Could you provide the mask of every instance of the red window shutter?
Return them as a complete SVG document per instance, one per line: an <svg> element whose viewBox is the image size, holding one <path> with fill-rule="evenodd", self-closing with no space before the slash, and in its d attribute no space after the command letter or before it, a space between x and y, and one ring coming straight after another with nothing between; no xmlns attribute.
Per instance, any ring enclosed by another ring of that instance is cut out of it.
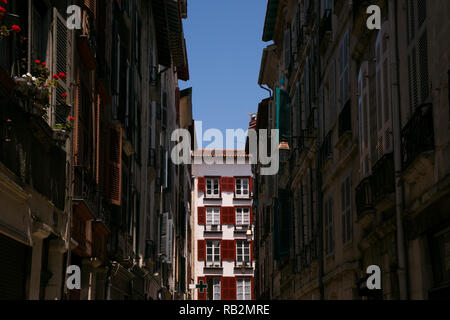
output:
<svg viewBox="0 0 450 320"><path fill-rule="evenodd" d="M234 240L222 240L221 243L221 259L224 261L233 261L235 260L234 253L234 248L235 244Z"/></svg>
<svg viewBox="0 0 450 320"><path fill-rule="evenodd" d="M109 195L110 202L115 205L120 206L121 204L121 198L122 176L122 128L110 127L110 138L109 171L109 185L110 190Z"/></svg>
<svg viewBox="0 0 450 320"><path fill-rule="evenodd" d="M206 190L206 185L205 178L203 177L199 177L198 180L198 191L201 192L205 192Z"/></svg>
<svg viewBox="0 0 450 320"><path fill-rule="evenodd" d="M234 261L238 260L236 258L236 256L237 240L233 240L232 253L233 259Z"/></svg>
<svg viewBox="0 0 450 320"><path fill-rule="evenodd" d="M249 207L250 221L251 226L254 222L253 219L253 212L252 207Z"/></svg>
<svg viewBox="0 0 450 320"><path fill-rule="evenodd" d="M235 223L234 207L221 207L221 224L228 225L234 225Z"/></svg>
<svg viewBox="0 0 450 320"><path fill-rule="evenodd" d="M198 300L206 300L207 294L207 288L204 288L203 291L203 293L201 293L200 289L195 289L198 290ZM207 284L206 277L198 277L197 284L200 284L200 281L203 281L203 284Z"/></svg>
<svg viewBox="0 0 450 320"><path fill-rule="evenodd" d="M201 225L205 225L206 223L206 208L204 207L198 207L198 224Z"/></svg>
<svg viewBox="0 0 450 320"><path fill-rule="evenodd" d="M249 179L249 193L250 197L252 195L253 187L253 179L251 176Z"/></svg>
<svg viewBox="0 0 450 320"><path fill-rule="evenodd" d="M232 177L222 177L220 180L221 187L221 191L230 192L234 192L234 178Z"/></svg>
<svg viewBox="0 0 450 320"><path fill-rule="evenodd" d="M236 278L232 278L232 281L230 281L230 295L229 300L236 300L237 298L237 293L236 282Z"/></svg>
<svg viewBox="0 0 450 320"><path fill-rule="evenodd" d="M206 241L204 240L198 240L198 261L206 261Z"/></svg>
<svg viewBox="0 0 450 320"><path fill-rule="evenodd" d="M233 277L224 277L222 278L221 289L221 294L222 300L236 300L236 279Z"/></svg>

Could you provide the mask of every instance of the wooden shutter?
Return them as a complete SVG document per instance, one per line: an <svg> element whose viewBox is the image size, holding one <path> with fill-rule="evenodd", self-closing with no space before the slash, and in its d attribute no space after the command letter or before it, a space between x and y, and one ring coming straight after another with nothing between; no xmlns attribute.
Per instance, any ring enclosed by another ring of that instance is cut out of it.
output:
<svg viewBox="0 0 450 320"><path fill-rule="evenodd" d="M251 176L249 179L249 195L251 198L253 191L253 179Z"/></svg>
<svg viewBox="0 0 450 320"><path fill-rule="evenodd" d="M167 235L166 240L167 238L166 253L166 262L170 264L172 263L173 239L173 219L168 219L167 222Z"/></svg>
<svg viewBox="0 0 450 320"><path fill-rule="evenodd" d="M224 225L235 225L235 208L233 207L221 207L220 211L221 219L221 224Z"/></svg>
<svg viewBox="0 0 450 320"><path fill-rule="evenodd" d="M199 177L198 180L198 191L201 192L205 192L206 190L206 185L205 178L203 177Z"/></svg>
<svg viewBox="0 0 450 320"><path fill-rule="evenodd" d="M203 290L203 294L200 290L201 289L195 289L198 290L198 300L206 300L207 294L207 288L204 288ZM206 277L198 277L197 280L197 284L200 284L200 281L203 281L203 284L206 284Z"/></svg>
<svg viewBox="0 0 450 320"><path fill-rule="evenodd" d="M221 177L220 180L220 185L221 191L228 192L234 192L234 178L232 177Z"/></svg>
<svg viewBox="0 0 450 320"><path fill-rule="evenodd" d="M198 207L198 224L201 225L205 225L206 223L206 208L204 207Z"/></svg>
<svg viewBox="0 0 450 320"><path fill-rule="evenodd" d="M206 241L204 240L198 240L197 244L198 246L198 261L206 261Z"/></svg>
<svg viewBox="0 0 450 320"><path fill-rule="evenodd" d="M221 243L221 257L222 261L235 261L236 252L235 245L235 241L233 240L222 240Z"/></svg>
<svg viewBox="0 0 450 320"><path fill-rule="evenodd" d="M112 204L119 206L121 205L121 198L122 176L122 127L110 127L110 145L109 168L109 185L110 190L109 195L109 199Z"/></svg>
<svg viewBox="0 0 450 320"><path fill-rule="evenodd" d="M253 225L253 209L251 206L247 208L249 208L249 220L251 225Z"/></svg>
<svg viewBox="0 0 450 320"><path fill-rule="evenodd" d="M59 78L58 82L58 86L52 89L51 102L52 108L49 120L51 125L53 126L57 124L65 124L70 113L70 109L65 106L64 99L61 95L65 93L69 95L65 100L69 102L70 96L70 81L71 67L72 45L71 36L72 34L66 26L66 20L61 16L56 8L53 8L53 33L52 52L51 77L55 74L59 76L63 72L66 76L66 78Z"/></svg>
<svg viewBox="0 0 450 320"><path fill-rule="evenodd" d="M236 300L236 278L232 277L224 277L222 278L221 289L221 296L222 300Z"/></svg>

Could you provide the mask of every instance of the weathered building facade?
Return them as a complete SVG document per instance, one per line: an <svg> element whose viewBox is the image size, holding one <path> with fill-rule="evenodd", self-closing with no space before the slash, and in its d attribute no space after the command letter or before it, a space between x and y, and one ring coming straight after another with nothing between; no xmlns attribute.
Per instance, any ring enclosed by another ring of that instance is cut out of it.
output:
<svg viewBox="0 0 450 320"><path fill-rule="evenodd" d="M271 97L261 102L258 111L257 129L280 129L280 157L282 164L277 176L256 176L255 190L258 206L256 215L257 261L256 280L257 296L261 298L284 299L363 299L367 298L404 299L448 298L448 272L445 249L448 244L449 213L445 209L449 193L448 175L450 170L448 155L449 129L448 73L450 44L444 35L449 29L449 4L444 1L374 1L381 10L381 29L370 30L366 24L368 3L361 1L269 1L262 40L275 42L264 49L259 80L260 85L270 87ZM382 291L370 292L365 288L366 270L369 265L378 265L382 273Z"/></svg>
<svg viewBox="0 0 450 320"><path fill-rule="evenodd" d="M178 225L190 210L185 205L190 183L175 183L190 170L189 166L173 166L170 160L171 132L180 126L180 92L177 81L189 79L186 50L182 22L187 16L187 1L145 1L133 0L111 1L15 1L4 5L7 13L1 23L20 26L21 31L13 28L9 36L0 38L2 85L1 120L1 165L5 168L0 193L4 196L5 206L1 213L2 256L15 247L17 253L9 263L0 263L7 272L4 280L12 294L3 293L2 298L48 299L169 299L186 297L186 265L178 261L186 257L187 239L179 234L187 224ZM67 265L78 265L81 269L81 290L65 290L65 271ZM81 23L74 30L67 28L68 6L74 4L80 8ZM185 118L183 124L192 130L192 120ZM174 220L170 232L165 217ZM184 109L193 109L190 101Z"/></svg>

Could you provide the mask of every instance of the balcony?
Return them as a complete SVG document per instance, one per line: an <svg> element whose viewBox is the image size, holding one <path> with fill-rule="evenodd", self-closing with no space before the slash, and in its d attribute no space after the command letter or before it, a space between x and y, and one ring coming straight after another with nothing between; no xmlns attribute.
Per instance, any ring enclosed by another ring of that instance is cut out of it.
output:
<svg viewBox="0 0 450 320"><path fill-rule="evenodd" d="M413 167L417 167L421 172L428 169L427 167L431 164L427 155L428 154L435 149L434 136L433 109L431 104L423 104L417 108L415 112L402 131L401 135L402 143L402 167L405 171ZM419 163L413 164L416 162L421 162Z"/></svg>
<svg viewBox="0 0 450 320"><path fill-rule="evenodd" d="M352 129L351 122L351 100L349 99L342 110L339 116L339 124L338 122L339 127L338 130L339 138L341 138L345 135L349 133L351 134Z"/></svg>
<svg viewBox="0 0 450 320"><path fill-rule="evenodd" d="M383 211L387 208L385 207L394 204L394 199L393 194L395 191L395 177L394 160L393 153L389 153L380 158L374 166L372 170L373 174L372 176L373 188L373 199L380 211Z"/></svg>
<svg viewBox="0 0 450 320"><path fill-rule="evenodd" d="M355 198L356 202L358 223L363 227L361 228L367 228L374 220L375 213L373 193L373 177L369 176L361 181L361 183L356 187L355 194Z"/></svg>
<svg viewBox="0 0 450 320"><path fill-rule="evenodd" d="M97 191L97 185L93 176L91 172L87 168L80 166L76 166L74 169L75 182L74 185L74 197L73 201L77 203L81 203L84 205L85 209L89 210L90 214L96 218L99 214L100 202L99 198L99 194Z"/></svg>

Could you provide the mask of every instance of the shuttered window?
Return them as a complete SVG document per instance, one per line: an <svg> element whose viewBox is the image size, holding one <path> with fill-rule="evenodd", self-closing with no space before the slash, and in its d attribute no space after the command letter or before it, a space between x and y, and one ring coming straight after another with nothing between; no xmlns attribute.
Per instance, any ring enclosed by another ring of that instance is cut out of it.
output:
<svg viewBox="0 0 450 320"><path fill-rule="evenodd" d="M245 278L237 278L237 300L252 300L252 282L251 278L247 277Z"/></svg>
<svg viewBox="0 0 450 320"><path fill-rule="evenodd" d="M66 102L70 102L70 77L72 73L71 66L72 66L71 59L67 58L72 56L72 32L67 28L65 19L58 12L57 8L53 8L53 17L52 60L51 71L52 75L56 74L59 77L57 86L52 89L51 102L52 107L49 116L49 120L52 127L58 124L66 124L71 109L66 106ZM68 98L64 98L63 94L67 94ZM60 74L66 75L61 78Z"/></svg>
<svg viewBox="0 0 450 320"><path fill-rule="evenodd" d="M236 300L236 278L232 277L223 277L222 280L221 292L221 296L222 300Z"/></svg>
<svg viewBox="0 0 450 320"><path fill-rule="evenodd" d="M236 259L236 254L235 241L233 240L222 240L221 243L221 257L223 261L235 261Z"/></svg>
<svg viewBox="0 0 450 320"><path fill-rule="evenodd" d="M407 0L407 9L408 15L407 24L408 56L408 79L409 97L410 115L412 115L416 107L426 102L429 96L429 72L427 26L427 0Z"/></svg>
<svg viewBox="0 0 450 320"><path fill-rule="evenodd" d="M197 256L198 261L206 261L206 241L204 240L198 240L197 243L197 248L198 258Z"/></svg>
<svg viewBox="0 0 450 320"><path fill-rule="evenodd" d="M209 240L207 241L206 242L206 266L209 267L216 267L220 266L221 256L221 250L220 246L221 242L220 240Z"/></svg>
<svg viewBox="0 0 450 320"><path fill-rule="evenodd" d="M233 177L221 177L220 180L220 187L221 191L226 192L232 192L236 191L234 189L235 182Z"/></svg>
<svg viewBox="0 0 450 320"><path fill-rule="evenodd" d="M122 127L113 127L110 128L109 159L109 198L111 203L120 207L121 203L122 177Z"/></svg>
<svg viewBox="0 0 450 320"><path fill-rule="evenodd" d="M205 179L204 177L199 177L198 180L198 191L201 192L205 192L206 188L206 184Z"/></svg>
<svg viewBox="0 0 450 320"><path fill-rule="evenodd" d="M234 225L235 223L235 208L233 207L221 207L221 224L224 225Z"/></svg>
<svg viewBox="0 0 450 320"><path fill-rule="evenodd" d="M391 152L393 147L392 138L392 122L391 117L392 111L391 107L390 90L390 56L388 42L388 23L384 23L381 30L379 32L376 43L376 72L377 86L376 90L377 100L377 133L376 158L379 159L385 154ZM368 91L367 85L363 88Z"/></svg>
<svg viewBox="0 0 450 320"><path fill-rule="evenodd" d="M251 243L245 240L238 240L240 241L236 241L236 261L238 266L243 264L246 263L250 263L251 261Z"/></svg>
<svg viewBox="0 0 450 320"><path fill-rule="evenodd" d="M218 178L207 178L206 181L206 191L205 196L209 198L218 198L220 197L219 180Z"/></svg>
<svg viewBox="0 0 450 320"><path fill-rule="evenodd" d="M206 210L206 230L211 231L218 231L219 226L221 221L220 212L220 207L207 207Z"/></svg>
<svg viewBox="0 0 450 320"><path fill-rule="evenodd" d="M279 129L279 134L280 140L285 140L291 136L291 116L290 101L289 96L287 92L278 88L276 90L276 122L276 129Z"/></svg>
<svg viewBox="0 0 450 320"><path fill-rule="evenodd" d="M205 225L206 223L206 208L204 207L199 207L197 208L198 214L198 224L201 225Z"/></svg>
<svg viewBox="0 0 450 320"><path fill-rule="evenodd" d="M251 224L250 219L250 212L251 208L249 207L236 207L236 225L239 226L247 226Z"/></svg>
<svg viewBox="0 0 450 320"><path fill-rule="evenodd" d="M237 198L248 198L249 196L249 179L247 178L236 178L235 180L236 182L235 187L235 193Z"/></svg>
<svg viewBox="0 0 450 320"><path fill-rule="evenodd" d="M371 168L372 166L370 156L370 141L369 136L371 131L370 128L370 120L369 95L368 62L364 61L361 66L358 78L358 115L359 131L360 153L360 165L362 176L364 177L371 174Z"/></svg>

